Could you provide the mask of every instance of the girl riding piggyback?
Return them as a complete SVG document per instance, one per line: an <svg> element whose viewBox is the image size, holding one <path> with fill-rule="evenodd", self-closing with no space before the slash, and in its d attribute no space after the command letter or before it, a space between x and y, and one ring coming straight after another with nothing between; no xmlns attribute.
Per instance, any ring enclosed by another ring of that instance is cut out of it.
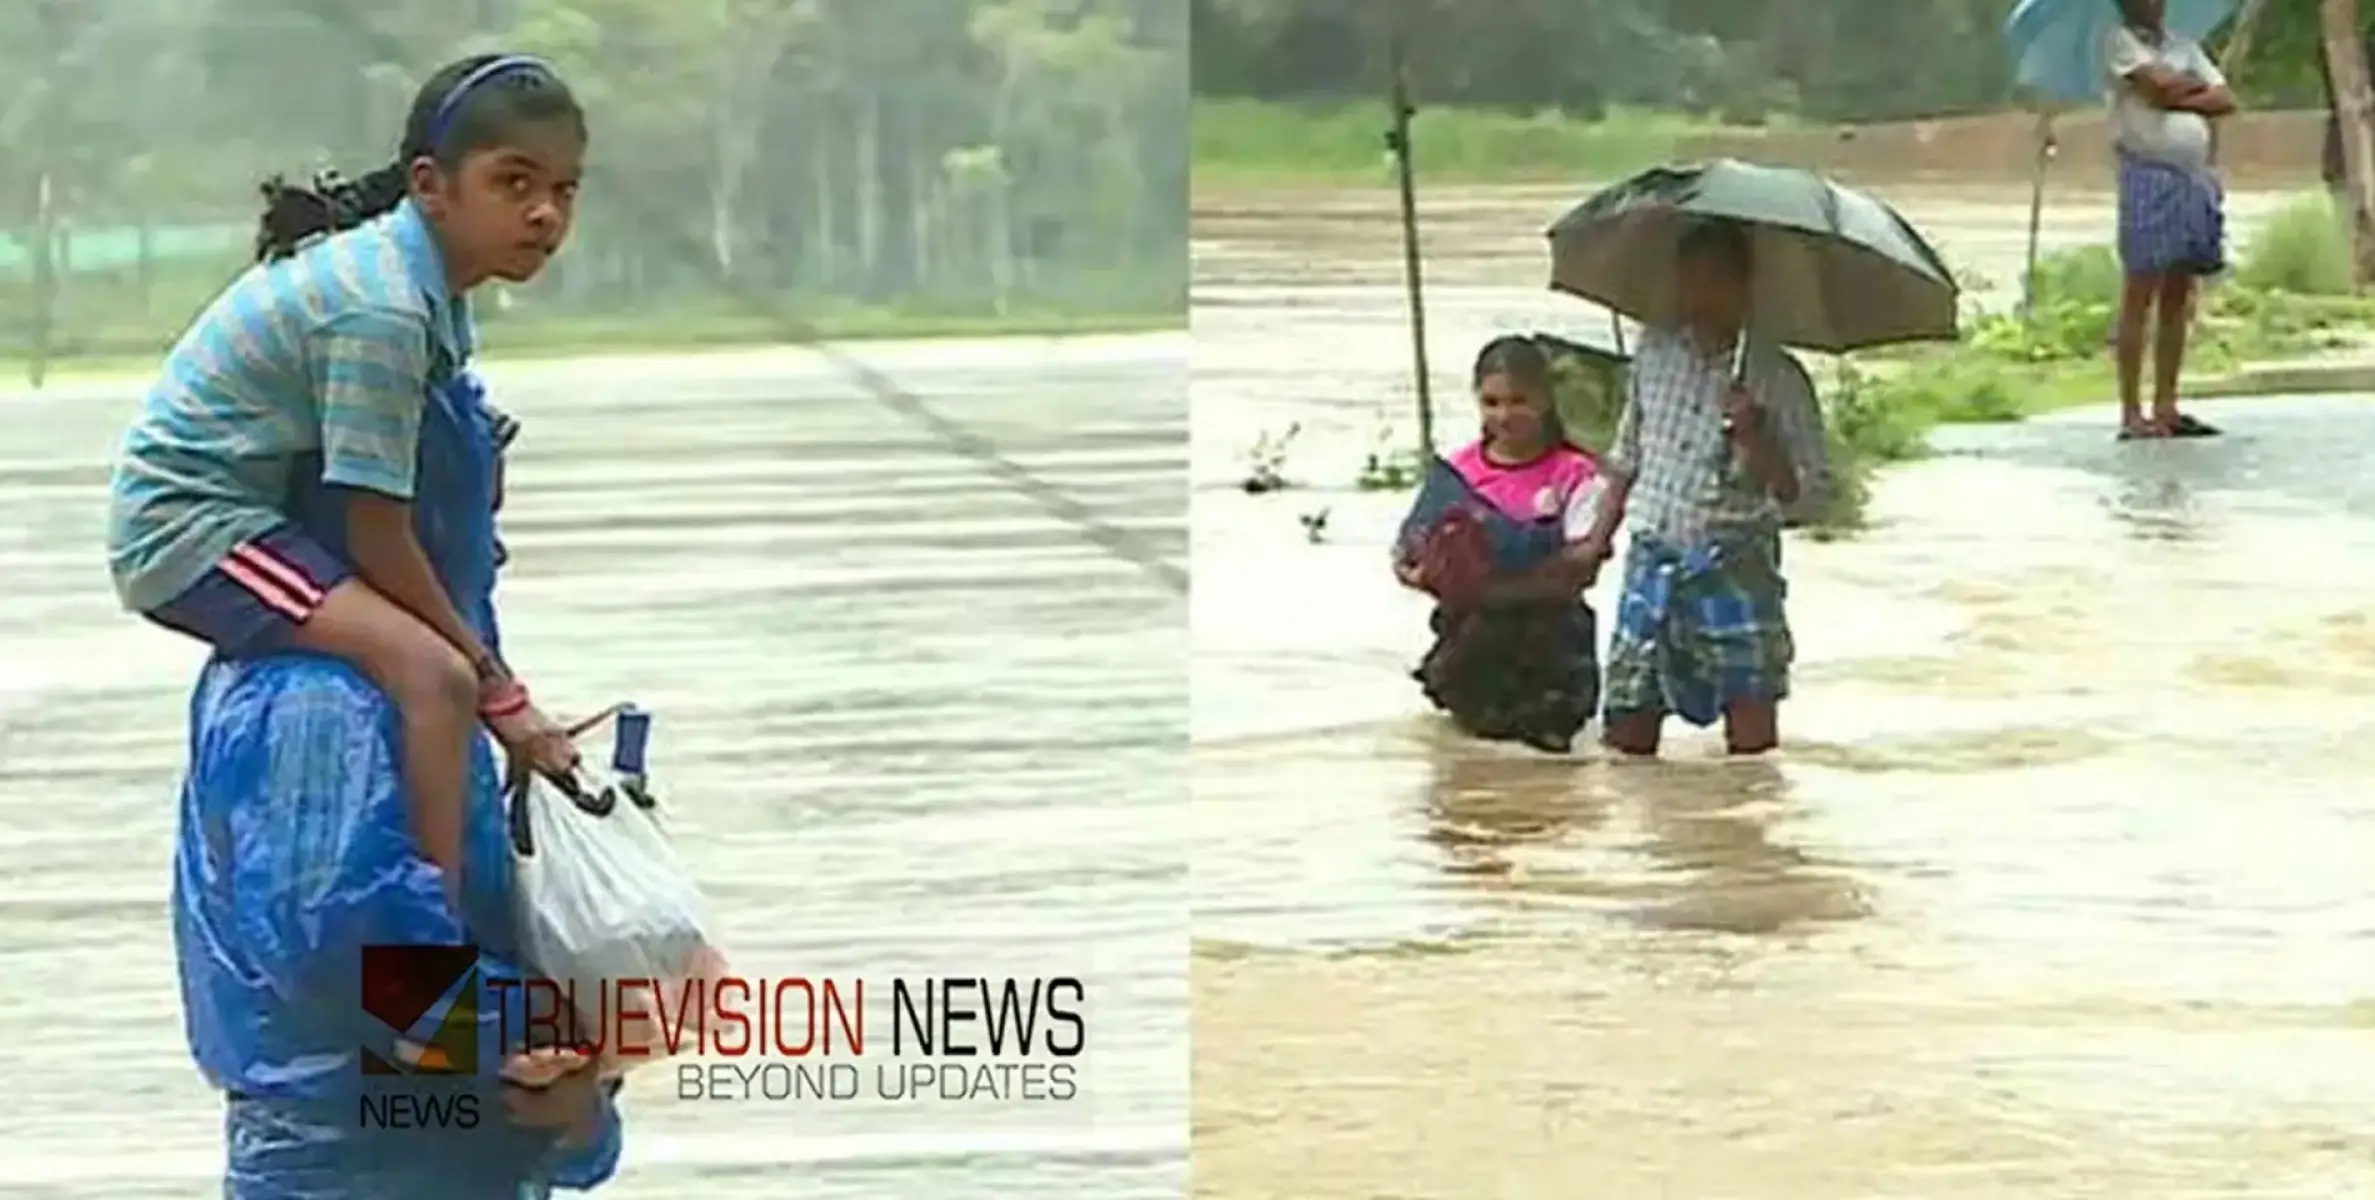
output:
<svg viewBox="0 0 2375 1200"><path fill-rule="evenodd" d="M566 733L534 705L511 667L470 628L416 539L414 515L420 436L433 394L458 382L476 342L467 296L487 282L532 280L561 248L570 226L587 143L586 121L572 93L547 64L529 57L485 54L447 65L416 96L393 160L361 178L310 189L269 182L254 264L200 314L170 352L128 431L113 474L107 528L108 563L123 606L232 660L306 651L354 664L392 699L404 723L404 771L417 847L457 895L471 743L482 721L522 763L550 775L573 769L578 757ZM286 502L294 490L319 485L344 498L343 545L334 548L291 521Z"/></svg>

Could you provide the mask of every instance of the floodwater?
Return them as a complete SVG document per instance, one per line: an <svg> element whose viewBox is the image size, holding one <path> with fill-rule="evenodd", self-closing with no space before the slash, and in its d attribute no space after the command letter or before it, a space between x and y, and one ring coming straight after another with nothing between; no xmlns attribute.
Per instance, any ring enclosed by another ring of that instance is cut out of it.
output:
<svg viewBox="0 0 2375 1200"><path fill-rule="evenodd" d="M891 974L1074 975L1087 981L1090 1020L1081 1097L1071 1102L680 1102L664 1066L631 1078L621 1197L1176 1196L1184 1189L1186 789L1178 771L1186 654L1180 599L1090 547L803 353L770 353L490 367L494 395L524 420L505 525L515 560L503 597L508 649L560 716L632 697L656 712L652 761L678 813L678 839L720 914L737 968L749 975L884 979ZM128 412L130 388L81 387L0 402L0 723L0 998L12 1014L0 1111L13 1151L0 1166L0 1195L108 1199L205 1196L219 1189L219 1102L201 1083L183 1043L166 905L184 707L198 652L115 611L98 549L105 463ZM1184 337L867 347L859 355L1113 521L1184 562Z"/></svg>
<svg viewBox="0 0 2375 1200"><path fill-rule="evenodd" d="M2363 881L2374 851L2375 405L2343 397L2200 406L2232 435L2198 443L2115 447L2106 409L2028 426L1955 430L1944 455L1885 475L1864 537L1788 548L1801 667L1777 759L1727 763L1710 733L1671 734L1665 762L1614 765L1586 747L1573 762L1459 741L1427 713L1404 673L1423 645L1423 605L1387 578L1384 552L1404 499L1349 490L1363 454L1382 439L1407 439L1410 393L1397 227L1388 194L1200 197L1196 230L1194 549L1196 876L1194 1176L1196 1194L1229 1200L2094 1197L2375 1196L2375 908ZM1466 356L1501 329L1575 330L1604 317L1543 290L1543 230L1563 197L1539 191L1434 189L1426 200L1434 374L1445 440L1463 437ZM1894 196L1950 260L2007 283L2019 272L2026 197ZM1232 489L1255 439L1295 424L1289 492L1251 499ZM2055 195L2046 214L2047 247L2110 236L2102 198ZM2270 198L2236 197L2245 235ZM1325 516L1318 545L1297 518Z"/></svg>

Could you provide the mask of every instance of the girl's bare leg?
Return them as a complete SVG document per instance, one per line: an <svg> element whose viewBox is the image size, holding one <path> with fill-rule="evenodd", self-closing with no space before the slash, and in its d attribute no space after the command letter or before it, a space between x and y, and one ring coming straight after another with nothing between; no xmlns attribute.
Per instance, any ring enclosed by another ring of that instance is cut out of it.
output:
<svg viewBox="0 0 2375 1200"><path fill-rule="evenodd" d="M450 896L458 886L462 868L464 816L468 797L470 740L477 724L478 681L466 657L428 626L357 579L349 579L332 588L314 614L296 631L295 646L351 662L388 694L398 710L403 730L403 773L414 834L423 855L443 871Z"/></svg>

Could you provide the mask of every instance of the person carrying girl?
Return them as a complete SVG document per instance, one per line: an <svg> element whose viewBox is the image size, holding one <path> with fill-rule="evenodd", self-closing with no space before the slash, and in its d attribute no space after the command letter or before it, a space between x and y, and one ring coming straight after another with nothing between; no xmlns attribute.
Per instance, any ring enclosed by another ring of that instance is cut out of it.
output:
<svg viewBox="0 0 2375 1200"><path fill-rule="evenodd" d="M1487 343L1476 361L1472 377L1483 428L1481 438L1433 464L1394 548L1394 574L1403 585L1436 597L1431 626L1437 640L1413 673L1431 702L1472 737L1521 741L1545 752L1565 753L1598 707L1597 618L1583 597L1607 556L1585 540L1597 521L1602 482L1594 456L1570 443L1555 408L1551 361L1534 339L1510 334Z"/></svg>
<svg viewBox="0 0 2375 1200"><path fill-rule="evenodd" d="M308 189L267 182L256 263L204 310L171 350L126 437L112 479L106 541L112 578L123 605L159 625L196 637L225 659L305 651L349 661L386 692L400 715L407 798L419 848L455 888L461 868L470 739L482 719L515 756L543 773L568 772L578 759L565 732L538 709L511 670L471 632L415 538L412 512L421 421L432 390L454 381L474 349L466 295L488 280L529 281L558 250L569 230L588 135L582 111L567 86L539 59L487 54L452 63L433 75L415 97L394 162L352 182ZM345 493L346 556L301 532L285 511L295 488L314 481Z"/></svg>

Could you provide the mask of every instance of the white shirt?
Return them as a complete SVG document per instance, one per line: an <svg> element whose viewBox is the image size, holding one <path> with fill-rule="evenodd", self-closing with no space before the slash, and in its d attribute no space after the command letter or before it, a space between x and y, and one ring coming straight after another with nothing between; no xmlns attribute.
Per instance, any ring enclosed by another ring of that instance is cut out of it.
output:
<svg viewBox="0 0 2375 1200"><path fill-rule="evenodd" d="M2167 34L2156 44L2122 23L2107 32L2104 46L2111 122L2116 146L2128 153L2192 170L2210 165L2211 135L2209 120L2198 113L2169 111L2158 108L2128 77L2139 70L2155 65L2213 86L2226 86L2226 79L2199 44L2182 37Z"/></svg>

